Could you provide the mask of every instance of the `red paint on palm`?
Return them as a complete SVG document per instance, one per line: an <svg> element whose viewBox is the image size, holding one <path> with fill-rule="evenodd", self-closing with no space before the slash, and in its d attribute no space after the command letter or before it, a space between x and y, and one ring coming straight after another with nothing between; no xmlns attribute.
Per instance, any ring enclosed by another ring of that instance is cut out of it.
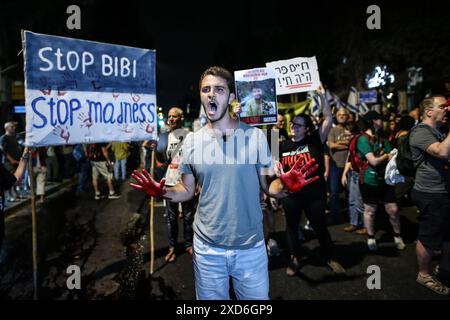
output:
<svg viewBox="0 0 450 320"><path fill-rule="evenodd" d="M144 191L146 193L150 196L155 197L160 197L167 193L164 187L165 183L165 179L162 179L160 183L156 182L144 168L141 173L135 170L131 175L139 184L130 183L129 185L134 188L138 190Z"/></svg>
<svg viewBox="0 0 450 320"><path fill-rule="evenodd" d="M318 169L318 164L316 164L315 159L311 159L305 164L303 158L299 158L288 172L284 173L281 163L277 162L277 167L279 171L279 177L284 186L288 191L292 193L297 192L304 188L307 185L319 179L319 176L308 178L312 173Z"/></svg>

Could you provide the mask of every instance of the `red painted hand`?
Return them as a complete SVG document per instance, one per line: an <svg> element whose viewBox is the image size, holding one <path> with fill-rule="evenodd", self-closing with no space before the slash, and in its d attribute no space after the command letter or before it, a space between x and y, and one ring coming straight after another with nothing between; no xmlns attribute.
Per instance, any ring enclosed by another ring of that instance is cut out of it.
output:
<svg viewBox="0 0 450 320"><path fill-rule="evenodd" d="M288 191L292 193L300 191L304 187L309 184L319 179L319 176L308 178L313 172L317 170L318 166L319 165L315 163L315 159L310 160L305 165L303 159L299 158L295 163L293 167L286 173L284 173L281 163L277 162L277 168L279 171L279 177L284 186Z"/></svg>
<svg viewBox="0 0 450 320"><path fill-rule="evenodd" d="M149 195L153 197L159 197L163 196L166 192L164 188L165 183L165 179L162 179L160 183L156 182L144 168L141 173L135 170L131 175L139 184L130 183L129 185L137 190L141 190L145 192Z"/></svg>

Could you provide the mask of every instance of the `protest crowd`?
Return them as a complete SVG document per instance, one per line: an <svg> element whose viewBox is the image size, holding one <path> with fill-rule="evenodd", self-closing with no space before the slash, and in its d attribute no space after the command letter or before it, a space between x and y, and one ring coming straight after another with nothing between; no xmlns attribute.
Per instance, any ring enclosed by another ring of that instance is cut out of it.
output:
<svg viewBox="0 0 450 320"><path fill-rule="evenodd" d="M355 107L343 102L336 97L327 101L329 112L321 105L323 112L314 116L308 111L298 114L293 109L286 113L279 111L276 124L265 127L276 133L279 143L280 157L286 154L291 157L302 141L308 145L317 162L323 163L317 172L322 182L315 190L278 200L261 192L261 206L266 224L265 246L270 257L281 253L273 228L273 214L280 211L286 220L286 239L291 260L286 269L287 277L298 273L302 243L305 239L305 233L318 237L323 254L332 270L338 274L346 273L338 261L330 260L333 255L332 241L326 226L347 223L343 231L366 237L368 251L377 251L375 215L386 211L392 226L393 242L398 250L405 250L399 216L399 206L415 204L419 215L419 231L417 245L419 271L417 281L439 294L448 294L449 290L436 276L449 276L449 264L431 266L431 255L439 255L447 264L449 231L448 166L449 154L448 123L445 118L450 111L449 99L442 95L431 95L424 98L420 106L399 112L395 106L377 105L362 112L355 112ZM31 154L37 195L41 202L45 202L45 184L56 182L77 176L77 193L81 194L93 187L95 200L120 198L113 188L129 178L134 169L151 170L151 153L156 152L155 181L165 178L166 186L173 186L181 179L179 169L183 141L191 132L200 130L207 120L202 112L199 119L191 119L192 127L186 127L182 108L175 106L169 110L166 124L161 128L157 139L139 142L117 142L98 144L52 146L33 148ZM173 263L176 259L178 232L178 219L183 219L185 251L193 255L193 222L200 192L197 184L194 198L180 203L165 200L169 248L165 261ZM13 174L21 160L24 146L16 132L16 122L6 122L4 126L5 133L0 137L3 169ZM6 190L6 206L30 195L30 176L25 168L23 178L13 186ZM98 179L99 175L106 180L109 190L108 196L101 196ZM330 125L323 139L319 138L317 130L328 120ZM394 159L413 163L408 172L397 164ZM274 159L281 161L288 171L292 161L285 159ZM230 116L239 117L239 109L229 109ZM301 218L302 209L307 217ZM437 144L434 152L429 149ZM412 155L405 148L411 148Z"/></svg>
<svg viewBox="0 0 450 320"><path fill-rule="evenodd" d="M89 49L89 63L77 71L78 64L71 69L79 78L73 86L40 50L38 55L46 68L34 68L33 59L26 56L27 122L5 121L0 139L0 188L1 242L4 237L5 208L30 197L31 185L41 205L46 203L46 185L72 182L78 199L89 198L96 201L112 201L121 198L121 186L125 183L164 204L165 226L156 226L167 230L168 251L164 256L165 263L175 263L181 249L192 257L197 299L229 299L230 277L237 299L269 299L268 258L286 253L288 260L285 271L287 277L297 276L305 256L304 243L311 238L318 239L320 260L336 275L344 276L347 272L339 260L329 226L342 225L342 231L365 239L368 253L379 253L377 217L386 214L391 230L391 244L398 252L406 249L400 210L403 206L416 206L418 218L418 232L415 246L418 267L416 282L438 294L449 295L450 257L450 172L449 97L442 93L428 92L418 104L393 103L382 89L372 90L369 98L354 88L339 96L320 82L316 57L270 62L263 68L231 72L221 67L211 67L204 71L199 80L200 106L195 112L183 105L166 106L167 115L156 104L155 59L153 50L127 48L129 57L141 57L135 60L122 57L114 75L116 83L108 78L113 75L111 61L98 58L103 44L84 43L80 40L58 39L68 47L76 40ZM52 41L53 37L26 32L24 39L38 47ZM275 215L284 219L284 239L276 232ZM279 95L295 94L303 102L282 103ZM52 89L53 82L41 82L52 77L62 82L65 91ZM179 244L179 222L181 222L184 241ZM85 75L85 69L91 65L94 72ZM136 70L147 70L137 77Z"/></svg>

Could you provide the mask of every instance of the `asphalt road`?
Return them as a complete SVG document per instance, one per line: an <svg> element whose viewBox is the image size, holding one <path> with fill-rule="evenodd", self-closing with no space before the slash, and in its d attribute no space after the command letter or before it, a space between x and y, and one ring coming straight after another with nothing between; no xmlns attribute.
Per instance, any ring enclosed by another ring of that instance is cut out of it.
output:
<svg viewBox="0 0 450 320"><path fill-rule="evenodd" d="M179 249L175 263L165 263L164 258L168 249L164 210L161 202L156 202L154 216L154 273L150 276L149 200L141 193L130 188L126 183L120 187L121 199L95 201L91 192L77 197L72 190L63 190L49 198L38 214L39 292L39 299L113 299L128 298L168 300L177 299L190 300L195 299L195 292L191 256ZM404 239L407 246L405 251L399 252L395 249L387 216L383 211L378 213L377 219L379 251L371 254L366 250L366 237L343 232L344 224L329 227L336 249L337 258L348 272L345 276L337 276L321 262L318 256L318 244L311 233L304 244L308 252L302 260L302 267L298 276L288 277L285 272L289 257L285 251L284 218L281 211L276 213L276 237L282 250L280 257L269 257L270 298L280 300L350 300L354 299L371 300L384 300L449 299L433 293L415 282L416 273L415 236L417 232L416 209L412 207L403 207L401 211ZM7 218L6 254L0 265L0 299L31 299L33 291L31 253L31 228L30 209L26 208ZM142 238L132 246L134 251L126 251L123 242L123 233L134 213L139 213L145 220ZM81 290L68 290L66 283L68 276L67 267L71 265L78 265L81 270ZM367 282L372 273L368 274L368 268L375 265L380 268L380 289L368 289ZM137 290L127 297L119 287L127 286ZM146 273L134 278L130 275L141 269ZM122 279L138 279L131 285ZM180 244L182 244L182 224L180 219ZM143 266L139 258L143 258Z"/></svg>

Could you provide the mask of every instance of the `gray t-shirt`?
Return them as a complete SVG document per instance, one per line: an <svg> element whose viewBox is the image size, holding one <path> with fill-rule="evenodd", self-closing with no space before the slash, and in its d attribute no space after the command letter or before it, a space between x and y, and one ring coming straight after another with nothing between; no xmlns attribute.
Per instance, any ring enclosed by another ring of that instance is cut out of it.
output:
<svg viewBox="0 0 450 320"><path fill-rule="evenodd" d="M335 143L339 141L345 141L349 142L352 136L350 131L346 129L339 126L338 126L331 128L331 129L328 136L328 142L332 142ZM346 165L345 164L347 157L348 152L348 148L343 150L331 150L331 148L329 148L330 150L330 154L335 163L337 167L342 168Z"/></svg>
<svg viewBox="0 0 450 320"><path fill-rule="evenodd" d="M416 173L414 188L419 191L429 193L449 193L450 176L448 168L449 162L432 156L426 152L427 149L431 144L442 141L444 137L439 131L426 125L426 124L421 123L410 133L410 143L413 161L415 166L418 166Z"/></svg>
<svg viewBox="0 0 450 320"><path fill-rule="evenodd" d="M259 181L257 171L273 167L272 161L266 138L261 130L240 122L238 129L230 136L224 140L221 136L215 134L206 126L194 133L187 136L183 146L183 156L180 166L180 173L185 174L193 174L201 187L201 191L198 205L194 220L194 231L201 241L213 246L230 249L243 249L252 247L264 239L263 231L262 214L259 197Z"/></svg>

